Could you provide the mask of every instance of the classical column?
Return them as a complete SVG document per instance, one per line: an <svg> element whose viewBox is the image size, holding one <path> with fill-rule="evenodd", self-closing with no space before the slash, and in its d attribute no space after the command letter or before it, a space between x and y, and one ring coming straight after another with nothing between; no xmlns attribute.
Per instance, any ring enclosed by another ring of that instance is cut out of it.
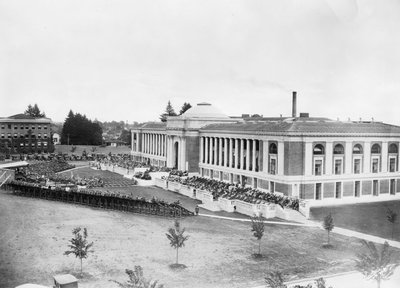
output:
<svg viewBox="0 0 400 288"><path fill-rule="evenodd" d="M205 161L203 161L207 164L209 164L209 160L208 162L209 158L208 159L209 155L209 137L205 137Z"/></svg>
<svg viewBox="0 0 400 288"><path fill-rule="evenodd" d="M268 165L269 167L268 158L268 141L263 141L263 153L261 161L263 161L263 172L268 173Z"/></svg>
<svg viewBox="0 0 400 288"><path fill-rule="evenodd" d="M223 165L224 167L228 166L228 138L224 138L224 160Z"/></svg>
<svg viewBox="0 0 400 288"><path fill-rule="evenodd" d="M253 157L252 162L252 171L256 171L256 141L259 141L254 139L253 140L253 155L252 159Z"/></svg>
<svg viewBox="0 0 400 288"><path fill-rule="evenodd" d="M235 140L235 161L234 168L236 169L238 168L238 164L239 158L238 160L239 150L239 140L237 137Z"/></svg>
<svg viewBox="0 0 400 288"><path fill-rule="evenodd" d="M222 138L218 138L219 147L218 150L218 165L222 166Z"/></svg>
<svg viewBox="0 0 400 288"><path fill-rule="evenodd" d="M240 150L239 165L241 170L243 170L245 165L245 163L244 158L245 160L244 153L244 143L245 139L240 139Z"/></svg>
<svg viewBox="0 0 400 288"><path fill-rule="evenodd" d="M145 134L141 133L141 140L142 144L141 147L141 152L144 153L144 135Z"/></svg>
<svg viewBox="0 0 400 288"><path fill-rule="evenodd" d="M147 136L148 136L147 133L144 133L144 153L148 153L147 152L148 139Z"/></svg>
<svg viewBox="0 0 400 288"><path fill-rule="evenodd" d="M344 165L345 173L348 174L352 174L352 142L350 141L346 141L345 145L345 149L344 160L345 161Z"/></svg>
<svg viewBox="0 0 400 288"><path fill-rule="evenodd" d="M214 139L214 165L217 165L218 161L218 139L216 136Z"/></svg>
<svg viewBox="0 0 400 288"><path fill-rule="evenodd" d="M204 150L203 152L204 144L204 137L201 136L200 139L200 157L199 161L200 163L204 163L203 159L204 155Z"/></svg>
<svg viewBox="0 0 400 288"><path fill-rule="evenodd" d="M388 172L388 142L384 141L386 142L382 142L381 157L381 170L379 171L386 173L384 172Z"/></svg>
<svg viewBox="0 0 400 288"><path fill-rule="evenodd" d="M333 143L331 142L326 142L326 146L325 153L326 157L325 158L325 169L326 175L332 175L333 173Z"/></svg>
<svg viewBox="0 0 400 288"><path fill-rule="evenodd" d="M250 145L251 145L250 143L250 139L247 139L246 148L246 170L250 170Z"/></svg>
<svg viewBox="0 0 400 288"><path fill-rule="evenodd" d="M305 145L305 156L304 160L305 164L305 175L308 176L312 175L313 173L313 155L312 146L312 142L306 142ZM279 151L278 152L279 154Z"/></svg>
<svg viewBox="0 0 400 288"><path fill-rule="evenodd" d="M284 156L285 158L284 151L284 142L282 141L278 141L278 153L277 162L278 170L277 168L278 175L284 175Z"/></svg>
<svg viewBox="0 0 400 288"><path fill-rule="evenodd" d="M229 167L232 168L233 163L232 159L233 161L233 139L231 138L229 138Z"/></svg>
<svg viewBox="0 0 400 288"><path fill-rule="evenodd" d="M370 173L371 171L371 143L369 142L365 142L363 148L364 165L364 169L363 172L366 173Z"/></svg>

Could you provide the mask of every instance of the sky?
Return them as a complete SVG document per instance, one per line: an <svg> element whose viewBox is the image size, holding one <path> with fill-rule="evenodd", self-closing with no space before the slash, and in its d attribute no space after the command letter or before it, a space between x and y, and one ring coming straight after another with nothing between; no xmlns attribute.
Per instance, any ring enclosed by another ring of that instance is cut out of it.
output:
<svg viewBox="0 0 400 288"><path fill-rule="evenodd" d="M195 105L201 102L209 102L228 115L259 114L266 116L291 116L292 91L297 91L298 112L308 112L313 116L344 120L374 120L400 125L400 0L230 0L140 0L56 0L0 0L0 118L23 112L29 104L36 104L54 121L64 121L70 109L100 121L158 121L169 99L177 112L185 101Z"/></svg>

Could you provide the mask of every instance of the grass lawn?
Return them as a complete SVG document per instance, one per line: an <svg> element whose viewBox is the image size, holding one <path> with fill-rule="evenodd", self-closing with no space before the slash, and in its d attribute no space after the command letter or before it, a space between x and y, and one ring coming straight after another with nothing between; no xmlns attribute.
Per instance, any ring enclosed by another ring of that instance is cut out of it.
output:
<svg viewBox="0 0 400 288"><path fill-rule="evenodd" d="M85 149L87 153L92 153L92 147L96 147L96 151L93 153L100 153L107 154L110 152L113 154L129 154L131 151L130 146L125 146L113 147L109 146L103 147L98 146L82 145L55 145L55 153L60 153L58 152L72 154L71 150L72 146L76 146L76 149L73 153L80 156Z"/></svg>
<svg viewBox="0 0 400 288"><path fill-rule="evenodd" d="M400 241L400 200L395 201L391 201L368 203L351 204L347 205L339 206L319 207L311 208L310 218L316 220L322 220L327 214L332 213L333 219L336 226L353 230L389 239L391 239L392 231L392 225L386 218L387 209L389 208L397 213L398 217L394 232L394 239Z"/></svg>
<svg viewBox="0 0 400 288"><path fill-rule="evenodd" d="M257 243L250 230L249 223L245 223L199 216L183 219L182 223L190 237L185 247L180 252L180 262L188 267L182 271L173 271L168 266L175 261L175 252L170 246L165 234L168 228L172 226L172 219L168 219L85 207L65 203L20 197L0 191L0 287L9 288L28 282L51 286L53 275L59 273L79 273L79 260L71 256L64 256L63 252L67 249L68 241L72 236L71 230L77 226L87 227L90 241L94 241L95 252L82 264L86 276L80 282L80 287L118 287L110 279L125 281L127 278L124 272L126 268L133 269L135 265L141 265L144 269L145 276L158 280L167 287L248 287L263 285L263 278L267 271L276 269L295 277L313 276L353 270L355 253L362 247L358 240L338 235L333 235L334 250L320 248L326 237L325 231L317 228L310 228L275 225L267 225L262 243L262 251L264 258L255 260L250 254L257 252ZM395 257L400 258L398 250Z"/></svg>

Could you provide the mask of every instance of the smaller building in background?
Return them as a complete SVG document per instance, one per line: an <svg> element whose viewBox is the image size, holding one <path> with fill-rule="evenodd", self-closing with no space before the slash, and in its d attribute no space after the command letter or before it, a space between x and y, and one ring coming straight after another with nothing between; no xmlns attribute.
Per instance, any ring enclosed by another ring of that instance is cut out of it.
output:
<svg viewBox="0 0 400 288"><path fill-rule="evenodd" d="M54 145L58 145L61 144L60 137L61 136L57 133L54 133L52 139L53 137L53 143Z"/></svg>
<svg viewBox="0 0 400 288"><path fill-rule="evenodd" d="M33 153L45 153L54 151L54 146L51 137L51 118L35 118L31 116L23 114L18 114L8 117L0 117L0 154L10 155L10 154Z"/></svg>

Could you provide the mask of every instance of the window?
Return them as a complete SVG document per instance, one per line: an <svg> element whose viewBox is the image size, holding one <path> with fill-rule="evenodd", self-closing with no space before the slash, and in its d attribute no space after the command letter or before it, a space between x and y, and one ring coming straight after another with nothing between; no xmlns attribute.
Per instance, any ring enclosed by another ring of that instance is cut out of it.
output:
<svg viewBox="0 0 400 288"><path fill-rule="evenodd" d="M271 157L270 160L270 174L276 174L276 159L275 157Z"/></svg>
<svg viewBox="0 0 400 288"><path fill-rule="evenodd" d="M7 136L7 138L12 138L11 135L11 133L8 133Z"/></svg>
<svg viewBox="0 0 400 288"><path fill-rule="evenodd" d="M271 181L270 184L270 192L273 193L275 192L275 182Z"/></svg>
<svg viewBox="0 0 400 288"><path fill-rule="evenodd" d="M380 154L381 152L381 148L379 144L374 144L371 148L371 153L374 154Z"/></svg>
<svg viewBox="0 0 400 288"><path fill-rule="evenodd" d="M395 179L391 179L390 182L390 195L394 195L396 194L395 189L395 184L396 186Z"/></svg>
<svg viewBox="0 0 400 288"><path fill-rule="evenodd" d="M389 160L389 172L396 172L396 158L394 157L390 157Z"/></svg>
<svg viewBox="0 0 400 288"><path fill-rule="evenodd" d="M322 196L322 184L320 183L316 183L315 190L315 200L321 200Z"/></svg>
<svg viewBox="0 0 400 288"><path fill-rule="evenodd" d="M5 134L3 133L1 133L1 138L4 139L5 138Z"/></svg>
<svg viewBox="0 0 400 288"><path fill-rule="evenodd" d="M360 144L356 144L355 146L354 144L353 150L353 154L363 154L363 149L361 145Z"/></svg>
<svg viewBox="0 0 400 288"><path fill-rule="evenodd" d="M24 143L22 141L20 144L20 147L23 147L24 145Z"/></svg>
<svg viewBox="0 0 400 288"><path fill-rule="evenodd" d="M378 173L379 171L379 158L373 158L372 161L372 173Z"/></svg>
<svg viewBox="0 0 400 288"><path fill-rule="evenodd" d="M20 129L24 129L24 126L22 125L20 125Z"/></svg>
<svg viewBox="0 0 400 288"><path fill-rule="evenodd" d="M44 146L46 147L47 146L47 142L43 142Z"/></svg>
<svg viewBox="0 0 400 288"><path fill-rule="evenodd" d="M41 138L41 134L39 133L37 137L38 137L39 140Z"/></svg>
<svg viewBox="0 0 400 288"><path fill-rule="evenodd" d="M25 129L28 130L29 128L28 124L27 126L26 124Z"/></svg>
<svg viewBox="0 0 400 288"><path fill-rule="evenodd" d="M14 133L14 138L18 138L18 134L16 133Z"/></svg>
<svg viewBox="0 0 400 288"><path fill-rule="evenodd" d="M322 155L326 154L324 152L324 146L320 144L319 144L315 145L315 146L313 150L313 154L316 155Z"/></svg>
<svg viewBox="0 0 400 288"><path fill-rule="evenodd" d="M393 143L389 145L388 153L391 154L397 154L398 152L398 148L396 144Z"/></svg>
<svg viewBox="0 0 400 288"><path fill-rule="evenodd" d="M47 138L47 133L45 133L44 136L44 138Z"/></svg>
<svg viewBox="0 0 400 288"><path fill-rule="evenodd" d="M378 180L373 180L373 196L378 196L379 192L378 189L379 189L378 184Z"/></svg>
<svg viewBox="0 0 400 288"><path fill-rule="evenodd" d="M343 168L342 170L343 163L342 159L335 159L335 167L334 171L335 175L343 174L342 173Z"/></svg>
<svg viewBox="0 0 400 288"><path fill-rule="evenodd" d="M10 124L7 125L9 130L10 129L12 128L12 125Z"/></svg>
<svg viewBox="0 0 400 288"><path fill-rule="evenodd" d="M45 126L42 128L47 129L47 126Z"/></svg>
<svg viewBox="0 0 400 288"><path fill-rule="evenodd" d="M5 125L1 125L1 129L5 129Z"/></svg>
<svg viewBox="0 0 400 288"><path fill-rule="evenodd" d="M271 143L273 144L270 144L269 149L269 153L272 154L277 154L277 145L275 143Z"/></svg>
<svg viewBox="0 0 400 288"><path fill-rule="evenodd" d="M341 187L342 189L342 183L340 182L336 182L335 185L335 198L339 199L340 198L341 198L342 191Z"/></svg>
<svg viewBox="0 0 400 288"><path fill-rule="evenodd" d="M339 144L338 144L336 145L335 146L333 152L333 154L337 155L338 154L343 155L344 153L344 149L343 145Z"/></svg>
<svg viewBox="0 0 400 288"><path fill-rule="evenodd" d="M360 197L361 191L360 181L355 181L354 192L354 196L356 197Z"/></svg>
<svg viewBox="0 0 400 288"><path fill-rule="evenodd" d="M41 126L39 124L38 129L39 130L41 130Z"/></svg>
<svg viewBox="0 0 400 288"><path fill-rule="evenodd" d="M33 130L35 130L35 126L33 124L31 128Z"/></svg>
<svg viewBox="0 0 400 288"><path fill-rule="evenodd" d="M356 174L360 174L361 172L361 159L354 159L353 168L353 173Z"/></svg>
<svg viewBox="0 0 400 288"><path fill-rule="evenodd" d="M322 175L322 170L323 160L320 160L318 159L314 161L314 175Z"/></svg>

